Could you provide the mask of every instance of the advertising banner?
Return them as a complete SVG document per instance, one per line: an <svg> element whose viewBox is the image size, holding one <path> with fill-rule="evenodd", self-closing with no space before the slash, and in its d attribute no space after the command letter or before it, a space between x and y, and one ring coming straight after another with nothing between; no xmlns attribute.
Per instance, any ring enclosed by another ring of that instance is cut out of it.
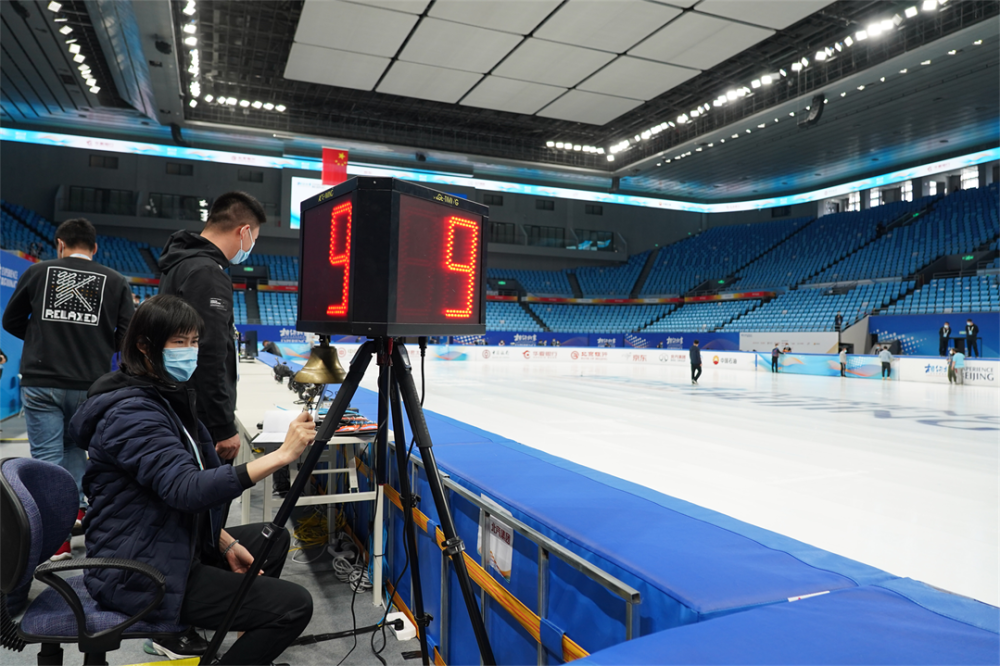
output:
<svg viewBox="0 0 1000 666"><path fill-rule="evenodd" d="M21 411L19 373L23 342L11 335L6 330L0 330L0 349L7 356L7 361L0 372L0 420L15 415ZM0 317L5 309L21 275L33 263L7 251L1 251L0 260Z"/></svg>
<svg viewBox="0 0 1000 666"><path fill-rule="evenodd" d="M779 371L788 374L796 374L817 376L840 377L840 372L839 356L835 354L784 354L779 357ZM871 379L881 379L881 363L877 356L857 355L849 355L845 375L850 378ZM772 372L772 358L770 353L757 353L756 369L761 372ZM892 364L893 374L896 375L898 361ZM892 379L900 379L897 375Z"/></svg>
<svg viewBox="0 0 1000 666"><path fill-rule="evenodd" d="M838 337L836 332L740 332L739 337L739 347L740 351L770 352L777 342L780 348L790 347L794 353L829 354L837 352Z"/></svg>
<svg viewBox="0 0 1000 666"><path fill-rule="evenodd" d="M911 358L898 358L898 364L901 380L908 381L948 384L946 359L938 357ZM963 375L963 381L965 385L999 387L1000 383L1000 362L993 360L967 360Z"/></svg>
<svg viewBox="0 0 1000 666"><path fill-rule="evenodd" d="M947 321L950 325L953 337L965 338L964 331L967 320L971 319L979 328L979 337L978 342L980 355L985 358L1000 358L1000 313L990 313L964 313L872 316L869 321L869 332L878 334L880 340L899 340L904 354L915 356L939 356L939 328Z"/></svg>
<svg viewBox="0 0 1000 666"><path fill-rule="evenodd" d="M739 347L740 334L735 332L653 333L629 333L624 335L624 346L638 348L677 349L688 349L696 338L702 350L717 350L738 351Z"/></svg>

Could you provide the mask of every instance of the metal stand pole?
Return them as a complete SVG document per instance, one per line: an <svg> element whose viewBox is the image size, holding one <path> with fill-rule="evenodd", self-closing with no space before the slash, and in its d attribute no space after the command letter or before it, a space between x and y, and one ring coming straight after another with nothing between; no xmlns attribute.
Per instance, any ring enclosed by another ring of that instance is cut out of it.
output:
<svg viewBox="0 0 1000 666"><path fill-rule="evenodd" d="M207 666L214 660L225 636L231 627L237 613L273 547L278 533L283 530L314 469L326 446L334 434L367 369L375 349L375 342L369 340L360 348L350 369L330 408L307 456L272 522L268 523L263 529L264 542L261 550L245 574L224 618L214 635L199 663Z"/></svg>
<svg viewBox="0 0 1000 666"><path fill-rule="evenodd" d="M443 546L444 552L451 560L456 573L484 666L495 666L496 662L473 590L463 553L465 546L457 531L446 500L443 485L432 448L432 442L412 376L409 362L403 344L396 344L392 351L393 364L396 369L395 378L400 389L410 426L419 449L437 512L440 526L445 538ZM411 565L416 567L416 561Z"/></svg>
<svg viewBox="0 0 1000 666"><path fill-rule="evenodd" d="M400 403L399 389L394 372L390 384L389 394L395 443L395 452L401 501L403 508L404 529L403 533L405 545L410 563L410 577L414 603L414 617L418 625L418 633L422 663L427 666L431 663L426 634L428 625L433 618L425 613L418 564L418 555L414 522L412 516L412 509L417 505L410 485L407 463L405 430Z"/></svg>

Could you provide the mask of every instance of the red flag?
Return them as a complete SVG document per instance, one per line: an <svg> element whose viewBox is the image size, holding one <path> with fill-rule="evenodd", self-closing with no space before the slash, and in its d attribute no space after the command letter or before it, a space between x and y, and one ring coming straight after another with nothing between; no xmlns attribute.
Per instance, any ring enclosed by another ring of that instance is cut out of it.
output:
<svg viewBox="0 0 1000 666"><path fill-rule="evenodd" d="M322 152L322 183L325 185L335 185L347 180L348 150L323 147Z"/></svg>

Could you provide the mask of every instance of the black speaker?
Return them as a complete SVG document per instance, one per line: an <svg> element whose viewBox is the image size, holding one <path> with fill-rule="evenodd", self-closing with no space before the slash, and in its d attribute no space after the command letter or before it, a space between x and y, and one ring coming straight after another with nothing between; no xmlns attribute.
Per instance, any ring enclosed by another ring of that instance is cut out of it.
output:
<svg viewBox="0 0 1000 666"><path fill-rule="evenodd" d="M825 94L821 93L812 98L808 115L798 121L798 127L802 128L806 128L814 126L820 121L826 101Z"/></svg>
<svg viewBox="0 0 1000 666"><path fill-rule="evenodd" d="M258 354L257 343L257 330L248 330L243 333L243 356L247 358L256 358Z"/></svg>

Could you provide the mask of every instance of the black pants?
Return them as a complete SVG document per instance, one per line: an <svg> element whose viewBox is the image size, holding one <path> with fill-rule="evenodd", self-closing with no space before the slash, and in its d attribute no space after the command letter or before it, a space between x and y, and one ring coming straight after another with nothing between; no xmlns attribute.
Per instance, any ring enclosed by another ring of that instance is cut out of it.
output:
<svg viewBox="0 0 1000 666"><path fill-rule="evenodd" d="M882 378L888 377L892 378L891 377L891 362L882 362L881 367L882 365Z"/></svg>
<svg viewBox="0 0 1000 666"><path fill-rule="evenodd" d="M967 356L972 357L970 356L980 357L980 352L979 347L978 338L967 338L966 344L967 350Z"/></svg>
<svg viewBox="0 0 1000 666"><path fill-rule="evenodd" d="M940 338L939 345L939 356L947 356L948 352L948 348L949 338Z"/></svg>
<svg viewBox="0 0 1000 666"><path fill-rule="evenodd" d="M779 368L779 363L778 365L779 357L775 356L772 356L772 372L777 373Z"/></svg>
<svg viewBox="0 0 1000 666"><path fill-rule="evenodd" d="M692 381L696 381L700 377L702 373L702 369L700 364L697 365L693 364L691 366L691 375Z"/></svg>
<svg viewBox="0 0 1000 666"><path fill-rule="evenodd" d="M845 377L846 365L845 363L840 363L840 376Z"/></svg>
<svg viewBox="0 0 1000 666"><path fill-rule="evenodd" d="M290 540L287 531L282 531L262 569L263 573L252 585L231 626L231 630L246 632L222 657L219 663L236 665L271 664L304 630L311 619L313 608L311 596L307 590L297 584L279 579L288 551ZM243 578L242 574L232 573L225 564L217 566L196 562L191 570L180 615L181 623L212 630L220 625ZM255 555L262 550L264 542L261 523L228 528L227 532Z"/></svg>

